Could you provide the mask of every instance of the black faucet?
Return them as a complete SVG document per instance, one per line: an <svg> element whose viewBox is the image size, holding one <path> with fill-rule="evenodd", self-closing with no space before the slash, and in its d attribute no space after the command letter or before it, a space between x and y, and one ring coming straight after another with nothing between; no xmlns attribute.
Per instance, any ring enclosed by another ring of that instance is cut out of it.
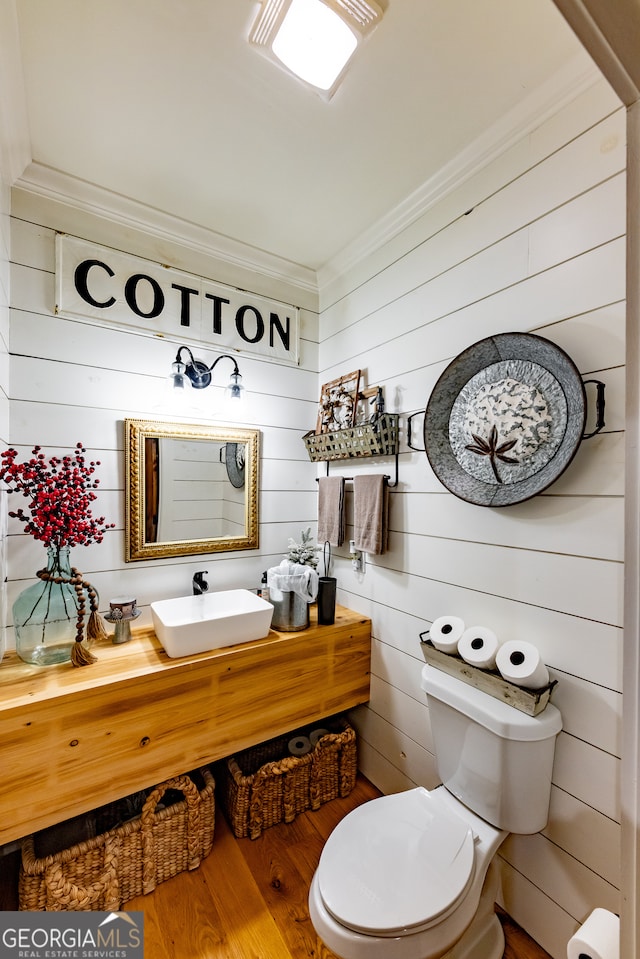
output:
<svg viewBox="0 0 640 959"><path fill-rule="evenodd" d="M209 583L203 578L209 572L205 570L206 571L199 571L194 574L192 582L193 590L193 595L199 595L207 592L209 588Z"/></svg>

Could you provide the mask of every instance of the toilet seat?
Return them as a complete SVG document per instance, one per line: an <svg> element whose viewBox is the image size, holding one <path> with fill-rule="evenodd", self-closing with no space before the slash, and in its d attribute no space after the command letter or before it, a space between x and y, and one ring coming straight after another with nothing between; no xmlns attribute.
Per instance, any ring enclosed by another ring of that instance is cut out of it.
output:
<svg viewBox="0 0 640 959"><path fill-rule="evenodd" d="M323 850L317 872L319 892L327 911L344 926L362 934L394 937L406 931L418 932L442 921L453 912L465 895L473 879L475 854L474 835L470 825L444 807L435 794L420 787L405 792L375 799L357 808L338 824Z"/></svg>

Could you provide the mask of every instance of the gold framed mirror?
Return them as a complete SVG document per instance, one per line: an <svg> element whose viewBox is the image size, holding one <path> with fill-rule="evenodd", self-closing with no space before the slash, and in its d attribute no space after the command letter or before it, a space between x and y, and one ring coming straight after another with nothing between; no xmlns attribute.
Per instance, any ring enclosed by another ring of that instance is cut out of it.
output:
<svg viewBox="0 0 640 959"><path fill-rule="evenodd" d="M126 508L125 513L125 560L129 562L146 559L176 557L223 551L258 548L258 490L259 430L136 419L125 419L125 441Z"/></svg>

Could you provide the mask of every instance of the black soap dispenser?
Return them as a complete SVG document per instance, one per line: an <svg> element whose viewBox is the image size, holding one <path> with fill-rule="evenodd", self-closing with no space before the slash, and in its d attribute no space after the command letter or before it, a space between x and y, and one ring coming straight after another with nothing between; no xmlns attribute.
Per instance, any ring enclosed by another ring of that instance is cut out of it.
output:
<svg viewBox="0 0 640 959"><path fill-rule="evenodd" d="M261 586L257 594L267 601L269 601L270 597L269 588L267 584L267 571L264 571L261 581Z"/></svg>

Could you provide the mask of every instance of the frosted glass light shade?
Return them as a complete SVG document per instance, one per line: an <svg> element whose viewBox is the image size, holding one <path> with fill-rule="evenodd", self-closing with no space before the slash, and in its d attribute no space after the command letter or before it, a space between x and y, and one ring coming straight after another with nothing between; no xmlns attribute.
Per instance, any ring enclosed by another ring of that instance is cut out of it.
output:
<svg viewBox="0 0 640 959"><path fill-rule="evenodd" d="M234 401L234 404L241 402L244 397L245 389L242 383L242 377L240 373L232 373L230 381L225 390L225 400Z"/></svg>
<svg viewBox="0 0 640 959"><path fill-rule="evenodd" d="M273 53L286 67L302 79L321 90L329 90L356 49L358 41L356 36L341 17L319 0L293 0L272 43Z"/></svg>

